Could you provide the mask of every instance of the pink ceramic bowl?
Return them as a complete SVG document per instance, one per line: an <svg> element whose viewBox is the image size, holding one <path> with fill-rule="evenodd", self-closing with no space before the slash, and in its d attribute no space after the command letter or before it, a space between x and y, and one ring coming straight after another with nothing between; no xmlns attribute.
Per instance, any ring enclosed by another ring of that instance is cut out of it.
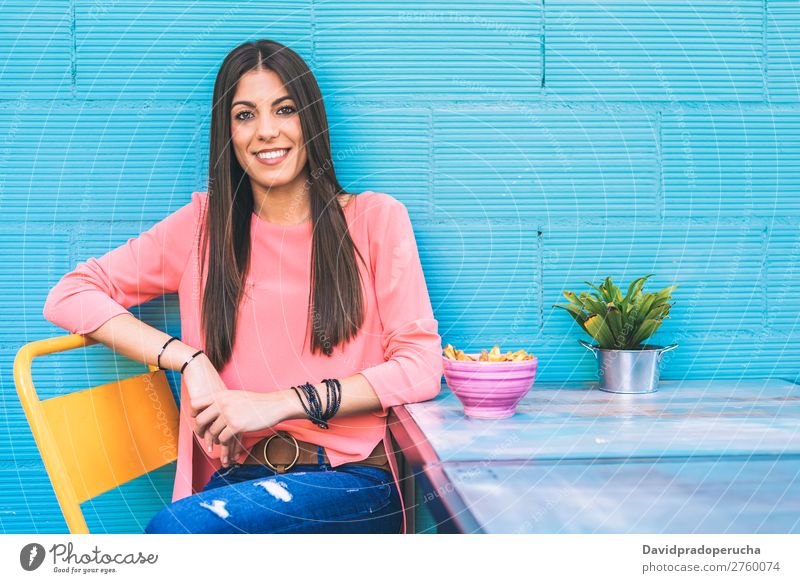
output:
<svg viewBox="0 0 800 583"><path fill-rule="evenodd" d="M502 362L488 362L456 361L443 356L444 375L448 386L464 406L465 413L468 417L487 419L502 419L514 415L517 404L533 386L538 360L535 356L529 360ZM480 354L469 354L477 359Z"/></svg>

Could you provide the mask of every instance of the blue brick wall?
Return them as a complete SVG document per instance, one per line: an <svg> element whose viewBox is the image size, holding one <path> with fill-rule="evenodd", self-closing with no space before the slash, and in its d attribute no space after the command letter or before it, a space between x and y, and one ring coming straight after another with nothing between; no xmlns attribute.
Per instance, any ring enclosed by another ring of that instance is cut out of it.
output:
<svg viewBox="0 0 800 583"><path fill-rule="evenodd" d="M63 532L65 527L15 392L12 374L13 357L22 343L63 333L42 319L42 305L50 287L79 262L124 243L188 201L192 191L204 189L211 93L217 68L228 51L242 41L269 37L291 46L309 62L324 90L338 175L349 190L385 190L403 201L410 211L441 335L459 348L524 347L539 355L541 380L585 380L594 377L594 360L575 341L582 336L568 315L551 307L562 291L610 275L621 282L653 271L649 289L679 283L674 312L653 341L681 343L666 359L664 378L699 378L798 377L800 283L800 5L796 0L506 0L441 3L415 1L159 2L66 0L4 1L0 29L0 298L0 378L4 417L0 437L0 522L3 532ZM171 495L172 466L83 505L92 530L135 533ZM62 394L143 369L97 345L80 353L47 358L34 366L34 378L43 396ZM179 333L176 297L154 300L134 312L169 333Z"/></svg>

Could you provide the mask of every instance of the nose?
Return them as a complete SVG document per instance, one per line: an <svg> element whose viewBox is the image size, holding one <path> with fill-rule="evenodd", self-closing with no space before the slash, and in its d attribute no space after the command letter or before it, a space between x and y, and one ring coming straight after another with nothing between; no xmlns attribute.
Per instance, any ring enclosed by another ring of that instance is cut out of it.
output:
<svg viewBox="0 0 800 583"><path fill-rule="evenodd" d="M259 138L265 141L269 141L277 137L280 132L280 127L278 121L272 115L264 115L259 118L258 128L257 129Z"/></svg>

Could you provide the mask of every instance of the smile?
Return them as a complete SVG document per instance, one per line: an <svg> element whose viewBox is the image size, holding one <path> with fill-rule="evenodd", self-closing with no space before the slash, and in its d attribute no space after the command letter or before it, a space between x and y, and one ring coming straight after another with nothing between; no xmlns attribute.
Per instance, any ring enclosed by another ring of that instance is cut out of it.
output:
<svg viewBox="0 0 800 583"><path fill-rule="evenodd" d="M263 164L272 165L278 164L287 158L290 149L281 149L279 150L266 150L256 153L255 156L258 161Z"/></svg>

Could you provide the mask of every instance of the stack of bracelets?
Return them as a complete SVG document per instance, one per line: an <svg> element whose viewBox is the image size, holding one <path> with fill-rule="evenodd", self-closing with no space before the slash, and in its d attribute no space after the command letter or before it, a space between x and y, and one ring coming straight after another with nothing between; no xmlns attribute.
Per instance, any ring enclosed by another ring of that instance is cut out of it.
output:
<svg viewBox="0 0 800 583"><path fill-rule="evenodd" d="M298 396L302 405L310 420L317 425L324 429L328 429L328 425L327 421L333 417L338 411L341 401L341 387L340 382L336 379L322 379L327 388L327 401L325 411L323 412L319 394L316 388L313 384L308 383L292 388ZM304 392L308 405L304 402L299 390Z"/></svg>

